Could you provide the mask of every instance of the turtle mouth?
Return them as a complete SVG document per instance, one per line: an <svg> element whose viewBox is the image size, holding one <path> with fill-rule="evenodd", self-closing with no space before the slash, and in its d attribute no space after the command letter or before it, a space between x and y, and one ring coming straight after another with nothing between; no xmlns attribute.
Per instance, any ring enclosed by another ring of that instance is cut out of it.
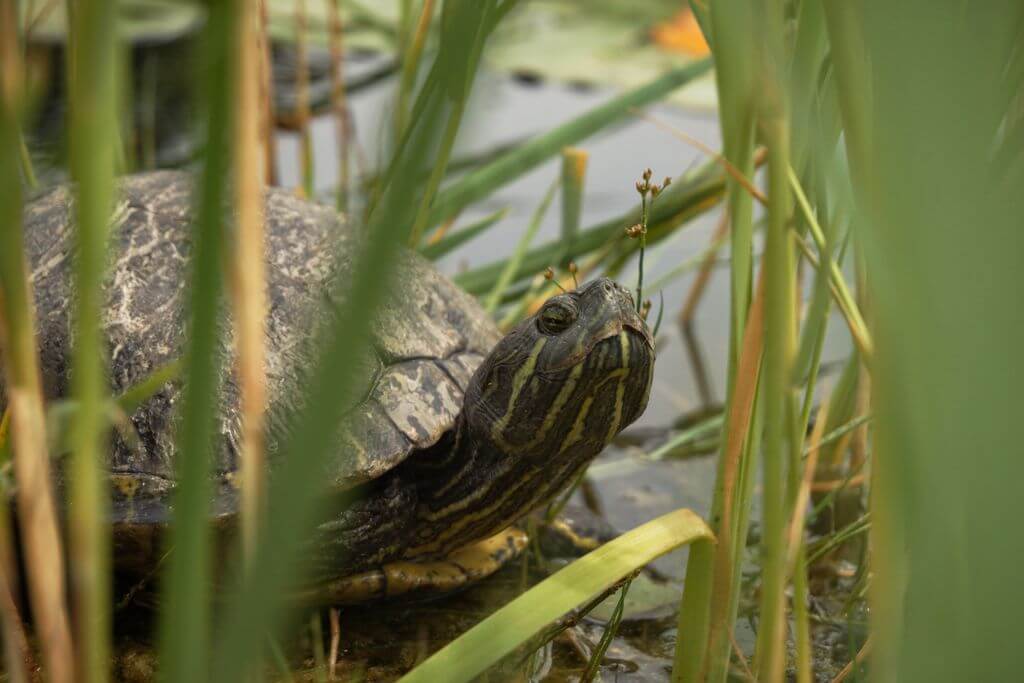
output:
<svg viewBox="0 0 1024 683"><path fill-rule="evenodd" d="M620 334L624 329L628 329L640 337L651 350L655 349L653 337L646 323L638 311L632 294L628 289L613 281L608 281L607 285L603 288L606 301L606 307L610 310L611 328L605 338Z"/></svg>
<svg viewBox="0 0 1024 683"><path fill-rule="evenodd" d="M648 343L648 337L641 332L629 326L624 325L617 334L610 335L595 344L588 356L592 360L589 365L593 370L604 373L609 373L622 370L636 370L645 366L653 360L653 351Z"/></svg>

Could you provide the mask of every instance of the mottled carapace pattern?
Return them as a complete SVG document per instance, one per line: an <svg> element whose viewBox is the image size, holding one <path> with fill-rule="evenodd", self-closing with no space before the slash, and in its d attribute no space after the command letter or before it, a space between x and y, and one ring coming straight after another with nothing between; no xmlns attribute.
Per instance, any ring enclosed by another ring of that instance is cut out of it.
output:
<svg viewBox="0 0 1024 683"><path fill-rule="evenodd" d="M338 437L341 444L326 476L338 491L381 476L417 449L431 446L454 425L471 374L500 335L476 302L415 254L403 251L399 257L400 291L389 297L373 328L372 348L359 357L360 385ZM190 250L191 180L185 173L156 172L123 179L114 213L103 325L108 342L111 391L121 392L180 354L186 326L184 307ZM358 236L333 209L300 200L282 189L269 189L266 196L268 301L266 373L271 400L269 446L272 461L284 422L299 401L305 373L312 371L316 341L326 311L345 292ZM25 208L26 249L35 292L41 362L47 399L63 398L68 392L71 331L73 244L69 188L53 188ZM110 453L115 523L140 524L166 521L168 494L174 482L174 423L181 384L172 382L155 395L129 419L137 439L115 435ZM236 383L226 372L219 429L222 436L214 467L222 489L215 502L215 513L229 516L235 509L233 478L237 468L239 430ZM229 312L225 304L223 337L230 348L231 330Z"/></svg>

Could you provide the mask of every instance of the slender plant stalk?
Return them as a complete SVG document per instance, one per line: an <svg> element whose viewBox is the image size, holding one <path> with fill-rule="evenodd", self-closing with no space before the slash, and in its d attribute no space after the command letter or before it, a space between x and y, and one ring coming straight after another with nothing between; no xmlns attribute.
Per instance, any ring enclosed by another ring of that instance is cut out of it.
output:
<svg viewBox="0 0 1024 683"><path fill-rule="evenodd" d="M420 208L409 236L409 247L414 248L419 246L424 230L429 226L430 205L443 179L447 165L465 108L465 99L460 99L454 103L447 117L447 124L440 142L438 164L432 169L423 198L421 200Z"/></svg>
<svg viewBox="0 0 1024 683"><path fill-rule="evenodd" d="M11 523L9 505L2 505L0 509L0 625L3 637L4 668L13 683L25 683L27 676L26 672L34 669L22 618L18 606L18 572ZM6 445L0 429L0 448ZM12 492L4 490L3 495L9 498Z"/></svg>
<svg viewBox="0 0 1024 683"><path fill-rule="evenodd" d="M512 255L506 265L494 287L484 301L484 310L492 315L496 312L501 299L522 259L540 226L560 184L560 180L555 180L536 209L527 228L523 233Z"/></svg>
<svg viewBox="0 0 1024 683"><path fill-rule="evenodd" d="M678 322L681 327L689 325L710 279L714 265L720 250L728 237L729 227L728 210L724 209L709 246L701 257L700 264L700 269L692 284L678 317ZM655 289L660 289L656 283Z"/></svg>
<svg viewBox="0 0 1024 683"><path fill-rule="evenodd" d="M715 72L723 137L724 155L743 177L750 178L753 174L755 109L753 100L756 59L753 50L756 40L754 13L748 4L735 0L718 0L708 3L709 45L716 45L714 55L717 67ZM731 223L731 310L729 372L730 386L738 360L749 308L752 278L752 244L753 230L751 197L735 179L727 181L727 205ZM712 525L719 511L713 509Z"/></svg>
<svg viewBox="0 0 1024 683"><path fill-rule="evenodd" d="M277 181L275 133L275 120L271 49L268 33L268 17L267 4L269 0L258 0L259 22L259 30L258 34L260 101L259 107L260 123L261 147L264 157L264 185L273 186Z"/></svg>
<svg viewBox="0 0 1024 683"><path fill-rule="evenodd" d="M238 0L227 0L212 6L205 31L205 71L200 75L207 114L205 160L197 192L197 214L193 229L192 270L188 300L190 315L184 389L177 443L177 488L174 495L174 517L168 545L170 552L163 588L160 630L161 677L167 682L200 682L207 679L210 647L210 546L209 503L212 491L210 469L221 374L218 336L221 307L224 207L229 195L225 182L231 168L231 148L233 140L240 8Z"/></svg>
<svg viewBox="0 0 1024 683"><path fill-rule="evenodd" d="M10 431L14 452L14 468L17 481L17 506L24 548L30 602L48 679L56 683L73 681L73 647L67 615L64 579L64 560L51 484L50 465L47 449L42 388L36 351L32 296L29 275L25 264L22 228L22 183L17 154L22 97L22 63L15 33L15 3L11 0L1 0L0 5L0 170L0 254L0 352L3 362L7 408L10 412Z"/></svg>
<svg viewBox="0 0 1024 683"><path fill-rule="evenodd" d="M753 375L744 379L739 375L751 310L753 216L752 196L739 179L730 175L727 179L727 211L730 222L730 335L726 392L726 411L731 417L740 381L749 387L742 398L748 418L740 424L731 422L726 431L734 441L725 441L718 465L709 521L717 536L728 538L716 549L710 631L703 668L709 681L724 683L728 669L731 630L735 615L740 576L734 569L734 547L744 541L731 537L738 525L743 527L750 501L742 494L746 489L751 450L747 431L753 418L760 353L746 361ZM692 2L708 43L714 47L715 73L724 156L743 179L752 177L754 168L755 76L756 59L753 48L758 42L753 7L738 0L714 0L706 4Z"/></svg>
<svg viewBox="0 0 1024 683"><path fill-rule="evenodd" d="M402 134L407 124L409 99L414 89L424 47L434 12L434 0L424 0L416 23L411 42L407 45L402 54L402 66L395 110L395 129L398 136Z"/></svg>
<svg viewBox="0 0 1024 683"><path fill-rule="evenodd" d="M713 572L715 548L709 544L695 544L691 549L688 559L684 590L678 616L677 639L671 676L672 683L685 683L702 680L707 663L709 630L712 624L710 611L712 590L715 579Z"/></svg>
<svg viewBox="0 0 1024 683"><path fill-rule="evenodd" d="M849 325L851 334L856 342L862 357L869 366L873 353L873 344L870 333L853 296L850 292L838 264L832 258L826 258L829 279L836 291L836 299ZM827 257L826 239L796 175L792 168L787 170L789 183L819 252L823 257Z"/></svg>
<svg viewBox="0 0 1024 683"><path fill-rule="evenodd" d="M803 470L789 522L787 546L788 553L786 565L793 579L793 613L795 629L797 681L801 683L809 683L814 680L811 652L811 639L807 604L809 597L806 548L804 536L804 528L812 481L816 469L817 459L828 412L829 401L825 401L819 415L807 447L812 453L803 465ZM808 386L808 393L813 389Z"/></svg>
<svg viewBox="0 0 1024 683"><path fill-rule="evenodd" d="M296 83L296 117L300 138L300 150L301 186L306 197L311 199L314 195L314 167L312 139L310 128L309 78L308 47L307 42L308 24L305 0L295 0L293 4L293 14L295 37Z"/></svg>
<svg viewBox="0 0 1024 683"><path fill-rule="evenodd" d="M250 557L254 550L265 496L264 427L264 411L266 403L266 384L264 371L266 302L263 200L264 157L261 153L259 122L259 0L241 0L242 8L238 23L238 79L234 152L235 240L231 268L236 350L236 371L239 385L242 438L240 453L242 539L245 556Z"/></svg>
<svg viewBox="0 0 1024 683"><path fill-rule="evenodd" d="M114 155L118 116L116 75L119 61L124 58L115 36L116 3L111 0L90 0L78 2L72 15L72 50L68 64L71 120L71 172L75 185L76 248L75 327L73 354L72 394L78 405L73 431L71 504L76 513L69 516L71 573L77 612L77 675L81 680L99 682L109 678L111 623L110 548L107 495L103 467L106 447L108 390L105 373L105 344L100 326L104 303L103 283L109 222L113 196Z"/></svg>
<svg viewBox="0 0 1024 683"><path fill-rule="evenodd" d="M625 601L632 578L622 586L619 592L619 597L611 617L606 624L604 631L597 645L594 649L587 667L581 679L581 683L592 683L599 675L600 667L608 648L618 632L624 612Z"/></svg>
<svg viewBox="0 0 1024 683"><path fill-rule="evenodd" d="M807 570L806 546L799 542L796 552L797 556L793 574L793 615L794 627L796 679L797 683L811 683L815 680L812 655L812 645L808 609L809 591Z"/></svg>
<svg viewBox="0 0 1024 683"><path fill-rule="evenodd" d="M764 491L761 560L763 574L756 658L759 681L782 681L784 661L785 615L784 594L786 581L785 554L786 471L794 445L792 441L793 408L790 387L791 369L795 354L793 297L794 277L793 249L788 225L791 215L791 198L788 177L790 143L785 99L778 61L782 59L781 47L775 43L781 39L781 5L765 8L765 49L762 58L766 65L760 110L760 127L768 148L768 171L769 193L767 246L764 267L766 271L765 406L766 433L763 466Z"/></svg>
<svg viewBox="0 0 1024 683"><path fill-rule="evenodd" d="M4 668L13 683L25 683L27 676L26 672L33 670L34 666L18 604L18 568L12 531L9 505L1 505L0 510L0 626L3 638ZM10 457L7 441L7 431L9 412L6 408L0 421L0 451L5 462ZM13 493L2 486L1 491L8 501Z"/></svg>
<svg viewBox="0 0 1024 683"><path fill-rule="evenodd" d="M338 210L343 212L346 208L351 187L350 151L352 142L350 115L348 107L344 73L344 54L343 29L339 5L341 0L325 0L327 6L329 37L329 47L331 58L331 108L335 119L336 135L338 141L339 187L336 200Z"/></svg>
<svg viewBox="0 0 1024 683"><path fill-rule="evenodd" d="M22 168L22 172L26 183L30 189L34 189L38 187L38 182L28 148L23 135L22 135L19 127L18 135L19 153Z"/></svg>
<svg viewBox="0 0 1024 683"><path fill-rule="evenodd" d="M720 464L722 487L720 530L713 558L714 567L713 582L708 595L710 606L706 612L693 610L694 618L702 615L710 621L706 625L680 622L681 633L694 633L693 640L677 641L676 668L683 672L707 672L707 680L723 679L728 669L729 638L732 628L732 606L737 586L736 558L741 557L746 534L737 534L735 529L746 526L739 519L737 498L742 501L744 488L740 483L746 444L752 431L764 340L764 303L765 277L762 269L745 333L732 398L727 407L727 422ZM689 581L687 577L683 600L687 600ZM674 674L675 681L691 680Z"/></svg>

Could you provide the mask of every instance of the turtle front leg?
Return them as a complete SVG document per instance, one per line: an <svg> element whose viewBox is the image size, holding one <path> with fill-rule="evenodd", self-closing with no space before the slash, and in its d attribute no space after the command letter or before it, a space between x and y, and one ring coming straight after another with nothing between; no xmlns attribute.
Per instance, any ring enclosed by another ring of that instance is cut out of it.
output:
<svg viewBox="0 0 1024 683"><path fill-rule="evenodd" d="M368 570L316 585L300 593L298 599L308 604L349 605L401 597L412 599L429 599L451 593L489 576L518 556L528 544L527 534L514 527L509 528L495 535L455 550L445 557L437 560L391 562Z"/></svg>

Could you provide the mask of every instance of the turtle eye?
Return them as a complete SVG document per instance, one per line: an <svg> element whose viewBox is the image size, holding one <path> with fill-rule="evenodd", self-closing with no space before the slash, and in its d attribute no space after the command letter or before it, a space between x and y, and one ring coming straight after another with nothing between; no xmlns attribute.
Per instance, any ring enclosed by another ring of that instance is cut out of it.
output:
<svg viewBox="0 0 1024 683"><path fill-rule="evenodd" d="M557 334L563 331L567 328L576 320L577 314L575 306L567 302L559 301L552 301L545 305L538 317L538 326L541 332L548 334Z"/></svg>

